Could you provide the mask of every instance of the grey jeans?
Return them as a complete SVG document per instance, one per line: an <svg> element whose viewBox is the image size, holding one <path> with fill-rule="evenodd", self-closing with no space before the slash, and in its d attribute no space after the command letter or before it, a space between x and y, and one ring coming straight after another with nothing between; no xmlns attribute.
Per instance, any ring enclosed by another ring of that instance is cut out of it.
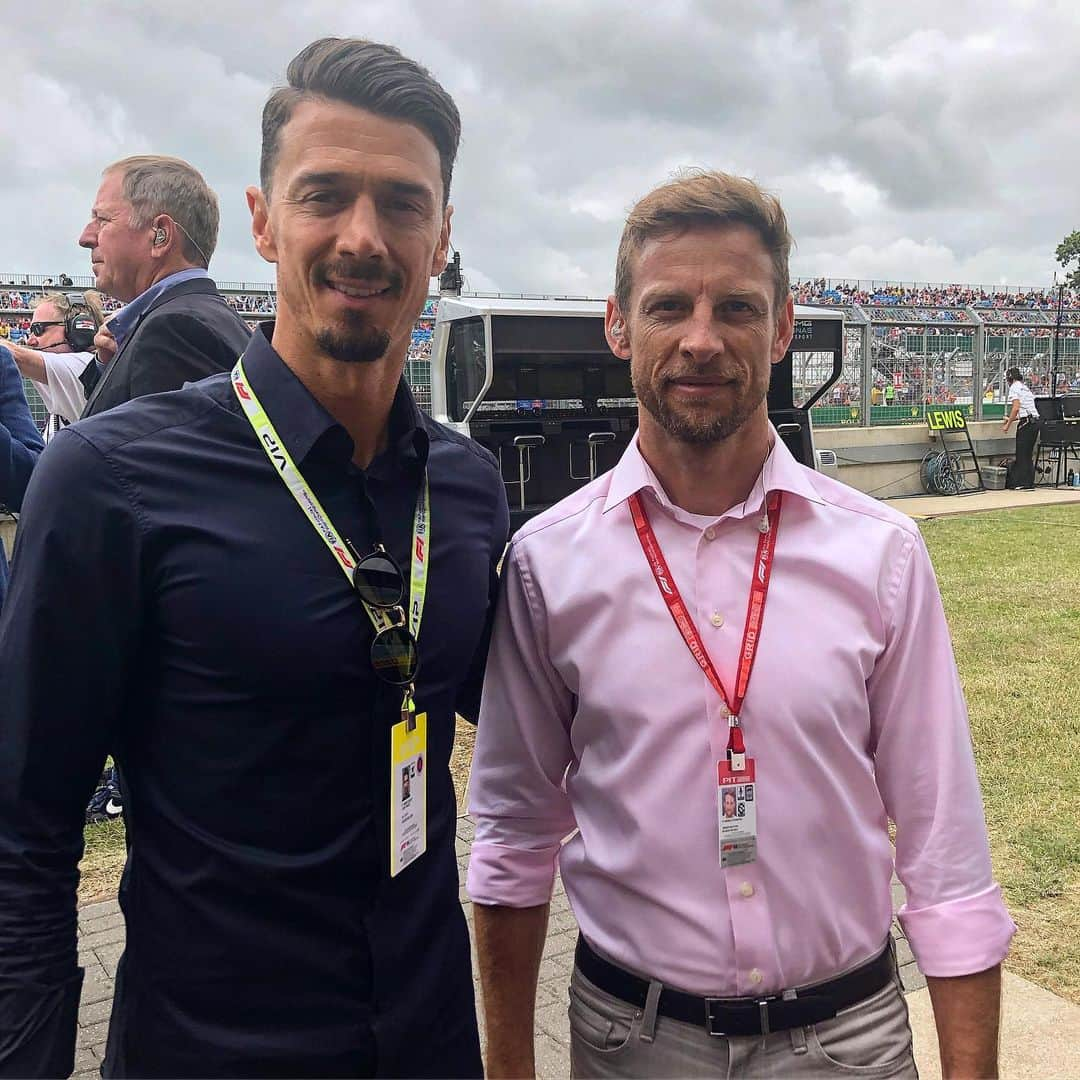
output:
<svg viewBox="0 0 1080 1080"><path fill-rule="evenodd" d="M661 984L653 982L645 1008L640 1010L599 989L575 968L570 986L571 1076L652 1078L673 1077L749 1077L782 1080L797 1077L901 1078L917 1080L907 1008L898 976L882 990L822 1023L763 1036L711 1037L703 1028L657 1015L655 1003Z"/></svg>

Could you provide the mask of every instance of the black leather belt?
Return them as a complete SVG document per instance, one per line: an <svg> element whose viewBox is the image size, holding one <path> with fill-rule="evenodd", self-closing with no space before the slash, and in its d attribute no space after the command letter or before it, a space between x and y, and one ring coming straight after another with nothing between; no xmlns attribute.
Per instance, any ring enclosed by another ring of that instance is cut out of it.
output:
<svg viewBox="0 0 1080 1080"><path fill-rule="evenodd" d="M879 955L853 971L813 987L762 998L704 998L666 987L660 993L657 1010L660 1015L705 1028L712 1035L757 1035L815 1024L836 1016L839 1011L866 999L886 986L894 972L894 961L888 944ZM586 978L600 989L638 1008L645 1007L649 981L627 971L596 954L580 934L575 955L577 967Z"/></svg>

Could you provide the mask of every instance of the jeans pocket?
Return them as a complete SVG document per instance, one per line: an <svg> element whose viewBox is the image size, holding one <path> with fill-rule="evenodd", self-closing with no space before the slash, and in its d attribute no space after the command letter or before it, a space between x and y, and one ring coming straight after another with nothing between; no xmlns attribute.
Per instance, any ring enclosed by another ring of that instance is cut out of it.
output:
<svg viewBox="0 0 1080 1080"><path fill-rule="evenodd" d="M808 1042L817 1057L833 1072L876 1077L916 1077L912 1048L912 1038L906 1003L896 983L891 981L884 989L852 1007L841 1011L835 1018L819 1023L810 1029Z"/></svg>
<svg viewBox="0 0 1080 1080"><path fill-rule="evenodd" d="M592 1050L603 1053L613 1053L625 1047L630 1041L636 1016L633 1009L617 999L606 1000L607 996L588 985L584 986L578 985L576 976L570 986L568 1015L572 1037L580 1040Z"/></svg>

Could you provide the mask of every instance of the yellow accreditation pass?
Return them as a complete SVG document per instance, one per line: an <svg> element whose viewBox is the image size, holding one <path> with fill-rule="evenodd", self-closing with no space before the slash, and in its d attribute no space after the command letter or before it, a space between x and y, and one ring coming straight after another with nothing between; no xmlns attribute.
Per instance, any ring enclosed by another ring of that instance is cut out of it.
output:
<svg viewBox="0 0 1080 1080"><path fill-rule="evenodd" d="M416 713L413 718L415 722L410 732L408 721L403 720L393 726L391 736L390 815L390 876L396 876L426 851L426 783L428 770L426 728L426 713Z"/></svg>

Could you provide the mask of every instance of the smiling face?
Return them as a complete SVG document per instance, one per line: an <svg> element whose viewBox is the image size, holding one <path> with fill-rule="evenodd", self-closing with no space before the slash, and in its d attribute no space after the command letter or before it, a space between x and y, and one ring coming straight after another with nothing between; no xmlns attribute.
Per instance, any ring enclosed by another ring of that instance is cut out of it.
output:
<svg viewBox="0 0 1080 1080"><path fill-rule="evenodd" d="M734 817L736 813L736 801L735 794L730 791L725 791L723 795L723 813L725 817Z"/></svg>
<svg viewBox="0 0 1080 1080"><path fill-rule="evenodd" d="M403 364L414 321L426 299L430 278L445 268L452 208L444 208L439 152L429 137L410 123L387 119L341 102L313 99L300 102L282 131L270 196L251 188L248 193L256 245L262 257L277 264L278 316L274 336L275 347L301 357L316 353L342 361L371 362L386 355Z"/></svg>
<svg viewBox="0 0 1080 1080"><path fill-rule="evenodd" d="M642 407L641 424L655 426L669 438L686 444L711 444L730 437L758 414L764 419L771 367L784 356L793 332L793 304L789 295L778 311L775 298L776 283L772 261L756 231L747 225L692 228L645 241L634 265L628 310L622 313L614 299L608 302L608 339L615 354L630 360L634 388ZM622 332L612 332L615 322L623 322Z"/></svg>

